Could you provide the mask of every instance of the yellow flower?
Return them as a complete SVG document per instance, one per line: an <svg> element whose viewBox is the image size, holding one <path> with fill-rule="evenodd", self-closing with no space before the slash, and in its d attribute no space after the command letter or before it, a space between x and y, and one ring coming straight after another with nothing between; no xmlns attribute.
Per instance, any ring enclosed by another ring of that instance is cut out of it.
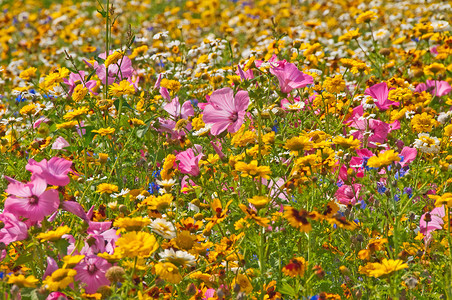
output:
<svg viewBox="0 0 452 300"><path fill-rule="evenodd" d="M131 84L126 80L122 80L119 84L115 83L114 83L109 87L110 91L110 95L111 94L118 97L124 95L129 95L135 93L135 89L133 85Z"/></svg>
<svg viewBox="0 0 452 300"><path fill-rule="evenodd" d="M171 169L173 169L175 161L176 161L176 156L172 154L168 154L165 159L163 165L162 170L160 174L162 179L164 180L168 180L172 178L174 174L174 171L170 172Z"/></svg>
<svg viewBox="0 0 452 300"><path fill-rule="evenodd" d="M77 121L71 121L62 123L56 125L57 129L69 129L74 127L78 124Z"/></svg>
<svg viewBox="0 0 452 300"><path fill-rule="evenodd" d="M308 137L304 136L300 136L298 137L294 137L286 141L284 148L290 150L294 152L298 155L298 151L307 151L312 149L313 145L313 143Z"/></svg>
<svg viewBox="0 0 452 300"><path fill-rule="evenodd" d="M271 144L274 143L275 139L275 133L276 132L272 131L268 133L263 136L262 139L263 143L267 144Z"/></svg>
<svg viewBox="0 0 452 300"><path fill-rule="evenodd" d="M254 196L253 198L249 198L248 201L248 202L254 206L259 209L265 207L270 201L270 199L268 197L264 196Z"/></svg>
<svg viewBox="0 0 452 300"><path fill-rule="evenodd" d="M200 117L193 118L192 122L191 124L194 130L196 130L196 131L201 129L205 127L205 123L202 120L202 115L198 116Z"/></svg>
<svg viewBox="0 0 452 300"><path fill-rule="evenodd" d="M63 117L64 120L69 121L70 121L74 119L80 119L85 115L88 113L89 109L86 107L81 107L76 109L71 112L66 113Z"/></svg>
<svg viewBox="0 0 452 300"><path fill-rule="evenodd" d="M345 88L345 82L343 79L342 75L335 75L333 78L329 77L326 78L323 84L323 86L329 94L330 93L336 94L342 92Z"/></svg>
<svg viewBox="0 0 452 300"><path fill-rule="evenodd" d="M56 241L60 239L63 235L68 233L72 230L67 226L61 226L56 229L57 230L50 231L43 233L38 234L37 237L37 238L42 240L40 241L46 241L44 240L51 241Z"/></svg>
<svg viewBox="0 0 452 300"><path fill-rule="evenodd" d="M261 217L260 218L256 212L257 211L252 210L246 206L242 204L239 204L239 208L246 214L246 219L250 219L254 220L257 224L263 227L266 227L270 221L271 220Z"/></svg>
<svg viewBox="0 0 452 300"><path fill-rule="evenodd" d="M117 249L114 251L118 251L122 257L128 257L132 258L139 257L148 257L160 247L154 235L142 231L140 232L133 231L125 234L120 237L116 242Z"/></svg>
<svg viewBox="0 0 452 300"><path fill-rule="evenodd" d="M302 257L298 257L291 259L291 261L287 265L283 267L282 272L286 275L292 277L296 277L298 276L303 277L307 266L307 264L304 258Z"/></svg>
<svg viewBox="0 0 452 300"><path fill-rule="evenodd" d="M35 76L37 69L35 67L31 67L21 72L19 76L20 78L25 80L28 81Z"/></svg>
<svg viewBox="0 0 452 300"><path fill-rule="evenodd" d="M297 159L295 163L298 166L303 166L307 167L311 166L312 167L318 164L317 159L318 161L318 156L314 154L310 154L310 155L303 156Z"/></svg>
<svg viewBox="0 0 452 300"><path fill-rule="evenodd" d="M99 185L98 184L96 192L99 193L103 194L106 193L110 194L114 192L118 192L118 186L111 184L107 183L103 183Z"/></svg>
<svg viewBox="0 0 452 300"><path fill-rule="evenodd" d="M131 126L140 126L145 125L145 122L141 120L136 118L131 118L133 119L129 119L128 121Z"/></svg>
<svg viewBox="0 0 452 300"><path fill-rule="evenodd" d="M36 108L37 108L36 104L32 103L31 103L27 105L26 105L20 109L19 113L22 115L32 115L36 113Z"/></svg>
<svg viewBox="0 0 452 300"><path fill-rule="evenodd" d="M299 210L293 207L289 206L285 206L284 209L284 217L289 223L289 224L298 229L302 232L309 232L313 229L308 219L312 219L316 218L316 214L312 213L309 212L303 209Z"/></svg>
<svg viewBox="0 0 452 300"><path fill-rule="evenodd" d="M170 194L166 194L157 197L151 196L145 199L142 203L146 205L152 210L157 210L161 211L166 209L171 205L173 198L174 197Z"/></svg>
<svg viewBox="0 0 452 300"><path fill-rule="evenodd" d="M446 69L444 65L440 63L433 63L429 65L424 67L424 73L427 75L435 75L433 76L439 75L445 73Z"/></svg>
<svg viewBox="0 0 452 300"><path fill-rule="evenodd" d="M60 289L64 289L65 288L74 281L74 277L77 273L76 270L70 269L58 269L52 273L52 275L46 277L46 278L43 282L43 283L47 290L52 291L56 291Z"/></svg>
<svg viewBox="0 0 452 300"><path fill-rule="evenodd" d="M132 59L147 52L148 48L148 46L147 45L143 45L141 46L140 46L134 49L132 53L129 57L131 59Z"/></svg>
<svg viewBox="0 0 452 300"><path fill-rule="evenodd" d="M69 75L70 71L66 68L62 68L60 69L55 71L46 76L44 80L40 83L40 87L45 90L53 88L55 85L63 81L63 79Z"/></svg>
<svg viewBox="0 0 452 300"><path fill-rule="evenodd" d="M428 197L435 200L435 206L438 207L444 205L445 205L448 207L452 207L452 193L445 193L441 196L437 195L428 195Z"/></svg>
<svg viewBox="0 0 452 300"><path fill-rule="evenodd" d="M174 130L179 131L179 130L183 130L189 122L189 121L185 119L182 119L178 120L175 126Z"/></svg>
<svg viewBox="0 0 452 300"><path fill-rule="evenodd" d="M7 275L8 279L8 284L14 284L20 287L25 287L32 288L36 287L36 285L39 281L37 278L32 275L29 276L25 278L26 277L22 274L18 274L20 275Z"/></svg>
<svg viewBox="0 0 452 300"><path fill-rule="evenodd" d="M89 90L82 85L83 84L78 84L74 89L73 93L72 94L72 100L76 102L83 100L86 95L88 91Z"/></svg>
<svg viewBox="0 0 452 300"><path fill-rule="evenodd" d="M123 56L123 53L119 51L115 51L115 52L108 56L105 61L105 67L108 67L109 65L117 63Z"/></svg>
<svg viewBox="0 0 452 300"><path fill-rule="evenodd" d="M175 80L169 80L165 78L164 77L161 81L160 85L170 90L174 93L177 93L181 87L181 83Z"/></svg>
<svg viewBox="0 0 452 300"><path fill-rule="evenodd" d="M408 265L402 262L404 261L400 260L391 260L383 259L381 263L367 263L367 265L359 268L359 272L368 276L373 277L378 277L389 274L398 270L404 269L408 268Z"/></svg>
<svg viewBox="0 0 452 300"><path fill-rule="evenodd" d="M357 24L366 23L376 19L377 18L377 14L375 12L371 11L367 11L361 14L357 17L356 22Z"/></svg>
<svg viewBox="0 0 452 300"><path fill-rule="evenodd" d="M114 222L114 226L121 228L123 228L128 231L137 231L147 226L151 223L151 220L147 218L140 217L136 217L132 218L127 217L125 218L119 218Z"/></svg>
<svg viewBox="0 0 452 300"><path fill-rule="evenodd" d="M334 138L333 143L340 146L345 147L343 148L359 149L360 145L360 141L358 139L354 139L354 137L352 136L347 137L349 138L345 138L341 136L338 136Z"/></svg>
<svg viewBox="0 0 452 300"><path fill-rule="evenodd" d="M421 114L417 114L412 118L411 122L411 125L415 131L419 133L424 132L429 132L432 130L433 126L437 125L437 121L433 119L434 118L425 112Z"/></svg>
<svg viewBox="0 0 452 300"><path fill-rule="evenodd" d="M115 131L115 129L110 127L106 128L101 128L97 130L92 130L92 132L100 134L101 136L105 136L113 134Z"/></svg>
<svg viewBox="0 0 452 300"><path fill-rule="evenodd" d="M253 144L257 142L257 136L255 132L247 130L248 131L244 131L242 127L233 137L230 143L236 147L244 147L250 144Z"/></svg>
<svg viewBox="0 0 452 300"><path fill-rule="evenodd" d="M233 281L232 285L234 288L236 284L240 286L240 292L244 292L247 294L251 293L253 291L253 287L248 277L247 276L242 274L238 274L236 278Z"/></svg>
<svg viewBox="0 0 452 300"><path fill-rule="evenodd" d="M386 151L377 155L379 156L374 156L370 157L366 165L372 168L378 168L378 169L382 167L388 166L394 162L396 161L400 161L401 159L398 152L396 152L393 150L388 150Z"/></svg>
<svg viewBox="0 0 452 300"><path fill-rule="evenodd" d="M178 247L184 250L188 250L192 249L195 244L196 238L196 236L192 235L188 230L185 230L178 232L177 236L174 240L177 246Z"/></svg>
<svg viewBox="0 0 452 300"><path fill-rule="evenodd" d="M178 268L173 264L169 262L159 262L154 266L155 272L155 274L159 276L162 279L171 283L175 284L179 283L182 279L182 277L179 272Z"/></svg>
<svg viewBox="0 0 452 300"><path fill-rule="evenodd" d="M245 162L238 161L235 165L235 170L242 172L241 176L244 177L258 177L269 178L268 174L271 174L271 169L267 166L258 166L258 162L256 160L252 160L250 164L246 164Z"/></svg>
<svg viewBox="0 0 452 300"><path fill-rule="evenodd" d="M108 160L108 154L104 153L100 153L98 154L99 156L99 160L100 164L104 165Z"/></svg>
<svg viewBox="0 0 452 300"><path fill-rule="evenodd" d="M360 36L359 29L353 29L355 30L351 30L345 33L341 36L340 36L338 40L339 42L343 41L347 42Z"/></svg>
<svg viewBox="0 0 452 300"><path fill-rule="evenodd" d="M63 257L63 261L64 263L63 268L71 268L78 264L85 256L85 255L67 255Z"/></svg>

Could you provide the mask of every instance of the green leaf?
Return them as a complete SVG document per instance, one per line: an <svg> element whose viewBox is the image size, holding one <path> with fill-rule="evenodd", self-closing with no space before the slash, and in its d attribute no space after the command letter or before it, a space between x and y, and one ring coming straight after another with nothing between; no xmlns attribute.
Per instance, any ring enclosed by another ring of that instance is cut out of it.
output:
<svg viewBox="0 0 452 300"><path fill-rule="evenodd" d="M90 80L92 76L96 73L96 69L94 69L89 75L86 80L86 82Z"/></svg>
<svg viewBox="0 0 452 300"><path fill-rule="evenodd" d="M279 291L284 294L289 295L294 298L298 297L297 296L297 294L293 287L291 286L287 283L283 283L283 285Z"/></svg>
<svg viewBox="0 0 452 300"><path fill-rule="evenodd" d="M30 253L26 254L22 253L16 261L15 264L15 266L18 266L24 264L33 260L34 258L34 257L33 253Z"/></svg>
<svg viewBox="0 0 452 300"><path fill-rule="evenodd" d="M102 9L102 11L98 9L97 11L105 18L107 17L107 15L106 11L103 11Z"/></svg>
<svg viewBox="0 0 452 300"><path fill-rule="evenodd" d="M146 133L148 130L149 126L141 126L138 130L137 128L136 134L138 138L143 138Z"/></svg>
<svg viewBox="0 0 452 300"><path fill-rule="evenodd" d="M86 130L85 134L83 135L84 141L84 147L89 146L89 145L92 141L95 134L95 133L91 131L95 128L92 126L87 126L82 128L80 129L82 130Z"/></svg>
<svg viewBox="0 0 452 300"><path fill-rule="evenodd" d="M54 242L54 244L58 250L60 254L64 256L67 255L67 247L69 246L69 242L65 239L59 239L58 241Z"/></svg>

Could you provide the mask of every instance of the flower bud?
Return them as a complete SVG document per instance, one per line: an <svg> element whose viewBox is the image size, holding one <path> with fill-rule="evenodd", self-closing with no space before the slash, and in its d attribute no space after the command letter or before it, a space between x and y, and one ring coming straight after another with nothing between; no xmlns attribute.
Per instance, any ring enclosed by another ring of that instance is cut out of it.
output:
<svg viewBox="0 0 452 300"><path fill-rule="evenodd" d="M105 275L107 279L113 283L123 282L124 280L125 271L122 267L116 266L112 266L107 270Z"/></svg>

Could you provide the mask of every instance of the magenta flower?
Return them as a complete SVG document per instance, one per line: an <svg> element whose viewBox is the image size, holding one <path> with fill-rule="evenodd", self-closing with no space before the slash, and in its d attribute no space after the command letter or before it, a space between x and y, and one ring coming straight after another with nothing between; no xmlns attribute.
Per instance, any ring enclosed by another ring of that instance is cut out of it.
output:
<svg viewBox="0 0 452 300"><path fill-rule="evenodd" d="M46 123L50 121L49 119L45 117L42 117L40 118L33 123L33 128L35 129L39 127L42 123Z"/></svg>
<svg viewBox="0 0 452 300"><path fill-rule="evenodd" d="M313 79L312 76L303 73L292 63L287 63L280 66L269 69L271 73L276 76L279 82L282 93L289 93L294 89L306 87L308 85L313 83Z"/></svg>
<svg viewBox="0 0 452 300"><path fill-rule="evenodd" d="M361 188L361 184L353 184L352 186L348 185L343 185L339 188L335 194L336 197L338 201L342 204L347 205L352 204L350 205L355 205L359 199L359 196Z"/></svg>
<svg viewBox="0 0 452 300"><path fill-rule="evenodd" d="M402 156L402 161L399 162L402 167L403 167L411 163L416 158L417 154L417 150L416 148L404 147L400 153L401 158Z"/></svg>
<svg viewBox="0 0 452 300"><path fill-rule="evenodd" d="M349 125L359 130L357 130L352 133L352 137L353 136L361 141L367 139L368 147L375 148L377 143L381 144L385 142L387 138L390 128L388 124L382 121L374 119L368 119L360 118L355 120Z"/></svg>
<svg viewBox="0 0 452 300"><path fill-rule="evenodd" d="M90 294L95 293L101 286L105 285L110 286L110 281L106 278L105 273L112 266L106 260L95 255L86 257L73 268L78 272L75 276L75 280L79 281L85 284L85 291Z"/></svg>
<svg viewBox="0 0 452 300"><path fill-rule="evenodd" d="M195 155L193 149L188 149L188 150L181 152L176 155L176 159L180 161L178 168L182 174L189 174L193 176L198 176L200 172L199 166L199 162L203 154L202 153L196 156Z"/></svg>
<svg viewBox="0 0 452 300"><path fill-rule="evenodd" d="M51 256L47 256L46 260L47 262L47 266L42 278L43 279L44 279L48 276L52 276L50 275L59 268L57 263Z"/></svg>
<svg viewBox="0 0 452 300"><path fill-rule="evenodd" d="M29 183L25 184L10 178L7 178L10 183L5 191L10 195L5 201L5 212L9 212L18 217L28 218L31 222L42 221L46 215L47 216L51 214L57 210L60 203L58 190L52 189L46 191L47 185L46 181L40 177L36 177Z"/></svg>
<svg viewBox="0 0 452 300"><path fill-rule="evenodd" d="M28 234L27 232L28 228L26 224L22 222L14 215L5 211L4 213L0 214L0 221L3 225L3 228L0 229L0 242L1 242L7 245L12 242L23 240L27 238Z"/></svg>
<svg viewBox="0 0 452 300"><path fill-rule="evenodd" d="M448 94L452 91L452 87L450 85L447 81L429 80L427 80L426 83L421 83L417 85L415 91L418 92L427 91L431 93L432 95L440 97Z"/></svg>
<svg viewBox="0 0 452 300"><path fill-rule="evenodd" d="M182 118L183 119L188 119L188 117L193 116L194 116L194 111L190 101L186 101L181 105L177 96L172 101L164 106L163 109L168 112L173 119L177 121L178 120Z"/></svg>
<svg viewBox="0 0 452 300"><path fill-rule="evenodd" d="M248 69L247 71L243 71L243 70L239 64L237 67L236 75L239 75L242 80L253 79L254 77L254 75L252 69Z"/></svg>
<svg viewBox="0 0 452 300"><path fill-rule="evenodd" d="M51 149L60 150L64 149L65 148L70 146L70 145L63 137L59 136L54 142Z"/></svg>
<svg viewBox="0 0 452 300"><path fill-rule="evenodd" d="M445 216L445 209L443 204L442 206L434 208L431 212L423 214L421 217L420 222L420 231L425 237L425 241L428 243L431 237L431 233L436 230L442 229L442 226L444 223L443 217ZM425 218L429 213L430 218L430 222L426 222Z"/></svg>
<svg viewBox="0 0 452 300"><path fill-rule="evenodd" d="M68 299L66 295L64 293L60 292L56 291L58 292L53 292L48 295L46 299L47 300L66 300Z"/></svg>
<svg viewBox="0 0 452 300"><path fill-rule="evenodd" d="M365 90L365 94L368 95L377 100L378 101L374 104L381 110L386 110L392 105L397 106L401 103L388 100L389 90L386 82L381 82L383 83L376 84L369 88Z"/></svg>
<svg viewBox="0 0 452 300"><path fill-rule="evenodd" d="M107 81L109 85L114 82L118 82L131 77L134 71L131 60L127 56L123 56L125 57L120 58L117 63L111 64L108 68L108 81L107 79L106 68L104 64L100 65L96 61L92 64L84 59L84 61L87 65L95 70L97 75L104 85ZM106 59L106 54L105 52L101 54L100 53L99 58ZM110 50L110 54L114 53Z"/></svg>
<svg viewBox="0 0 452 300"><path fill-rule="evenodd" d="M83 71L79 71L79 73L72 73L69 75L69 79L63 79L64 82L69 88L68 94L72 94L76 86L81 83L82 84L87 88L89 89L89 91L93 94L95 95L99 94L95 92L94 93L93 88L95 88L97 84L96 80L91 80L87 82L85 82L85 72Z"/></svg>
<svg viewBox="0 0 452 300"><path fill-rule="evenodd" d="M30 159L26 167L27 170L33 173L32 179L38 176L44 179L48 184L52 185L63 186L67 185L70 181L68 174L71 169L72 162L63 158L53 157L48 161L44 159L38 163L34 159Z"/></svg>
<svg viewBox="0 0 452 300"><path fill-rule="evenodd" d="M223 88L213 92L210 97L210 101L208 105L206 105L204 109L203 120L206 124L212 124L210 131L213 135L218 135L227 129L230 133L237 132L240 128L244 121L245 113L250 101L248 92L244 91L239 91L234 97L232 88Z"/></svg>

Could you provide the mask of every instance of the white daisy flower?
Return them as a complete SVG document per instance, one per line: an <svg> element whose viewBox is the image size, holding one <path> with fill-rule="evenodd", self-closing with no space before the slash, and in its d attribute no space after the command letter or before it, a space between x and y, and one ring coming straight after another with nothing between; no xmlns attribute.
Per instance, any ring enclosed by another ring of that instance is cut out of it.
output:
<svg viewBox="0 0 452 300"><path fill-rule="evenodd" d="M195 265L196 257L191 254L185 251L180 251L182 250L175 251L172 249L165 249L163 252L159 253L160 258L161 257L160 261L165 261L170 262L178 266L190 266L190 267Z"/></svg>
<svg viewBox="0 0 452 300"><path fill-rule="evenodd" d="M174 226L171 222L164 220L166 219L157 218L151 222L150 226L153 232L154 232L167 239L172 239L176 237L176 230Z"/></svg>
<svg viewBox="0 0 452 300"><path fill-rule="evenodd" d="M414 147L418 149L424 153L430 153L435 154L433 153L438 153L440 149L440 142L438 138L434 137L430 137L430 135L426 133L421 133L419 134L418 135L419 139L416 139L414 143Z"/></svg>

